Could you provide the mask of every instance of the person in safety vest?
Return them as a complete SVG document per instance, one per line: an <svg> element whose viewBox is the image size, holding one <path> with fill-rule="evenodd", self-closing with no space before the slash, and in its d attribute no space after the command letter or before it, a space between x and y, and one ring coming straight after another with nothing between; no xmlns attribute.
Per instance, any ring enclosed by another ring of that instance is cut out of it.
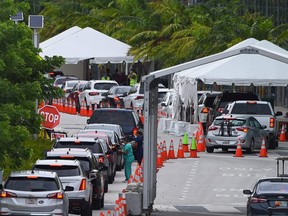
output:
<svg viewBox="0 0 288 216"><path fill-rule="evenodd" d="M101 80L111 80L110 74L110 70L111 69L107 68L105 73L102 77Z"/></svg>
<svg viewBox="0 0 288 216"><path fill-rule="evenodd" d="M130 81L129 85L130 83L130 86L134 86L138 81L138 79L137 75L135 71L131 69L129 75L128 73L128 77Z"/></svg>

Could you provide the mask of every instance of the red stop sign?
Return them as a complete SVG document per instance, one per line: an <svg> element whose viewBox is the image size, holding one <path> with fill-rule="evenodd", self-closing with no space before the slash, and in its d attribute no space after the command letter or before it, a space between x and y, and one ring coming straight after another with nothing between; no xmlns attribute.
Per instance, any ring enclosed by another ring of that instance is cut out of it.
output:
<svg viewBox="0 0 288 216"><path fill-rule="evenodd" d="M41 124L44 128L48 129L52 129L59 125L60 123L60 114L56 107L48 105L46 105L39 109L38 113L42 115L44 119Z"/></svg>

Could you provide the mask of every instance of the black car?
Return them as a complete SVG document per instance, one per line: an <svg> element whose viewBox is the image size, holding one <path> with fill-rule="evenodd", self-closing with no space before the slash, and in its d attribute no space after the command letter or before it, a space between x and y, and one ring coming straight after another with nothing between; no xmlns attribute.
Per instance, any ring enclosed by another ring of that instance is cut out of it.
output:
<svg viewBox="0 0 288 216"><path fill-rule="evenodd" d="M212 107L209 107L209 110L207 116L206 126L206 130L207 132L209 127L217 116L221 115L224 109L227 104L238 100L254 100L258 101L259 99L257 95L251 92L229 92L225 91L225 92L218 94L214 100L213 103Z"/></svg>
<svg viewBox="0 0 288 216"><path fill-rule="evenodd" d="M288 215L288 177L272 177L270 178L263 178L258 180L254 187L252 191L248 189L249 190L243 190L244 195L249 195L247 205L247 216L260 215Z"/></svg>
<svg viewBox="0 0 288 216"><path fill-rule="evenodd" d="M133 136L135 136L137 131L143 129L143 125L139 117L134 110L130 110L114 108L100 108L95 110L94 109L92 116L88 119L87 120L87 124L102 123L112 124L116 124L121 126L127 138L131 140Z"/></svg>
<svg viewBox="0 0 288 216"><path fill-rule="evenodd" d="M97 159L100 164L105 166L107 167L103 174L104 174L104 189L106 193L108 190L108 183L112 184L114 181L115 173L113 170L113 165L109 161L108 155L110 154L114 154L113 150L112 152L106 152L105 150L106 145L107 145L105 140L101 139L90 138L84 137L64 137L66 138L61 138L56 140L53 146L53 148L86 148L90 149Z"/></svg>
<svg viewBox="0 0 288 216"><path fill-rule="evenodd" d="M111 107L112 108L124 108L123 99L127 94L130 91L131 87L129 86L112 86L109 91L101 94L103 97L101 102L100 103L100 107L103 108Z"/></svg>

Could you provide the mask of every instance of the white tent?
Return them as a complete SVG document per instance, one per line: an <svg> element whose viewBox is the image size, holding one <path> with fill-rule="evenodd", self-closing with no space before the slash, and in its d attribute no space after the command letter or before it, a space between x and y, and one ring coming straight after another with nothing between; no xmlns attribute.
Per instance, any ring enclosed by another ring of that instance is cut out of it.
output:
<svg viewBox="0 0 288 216"><path fill-rule="evenodd" d="M197 99L196 95L197 89L197 83L199 79L206 84L231 85L233 84L237 86L249 86L252 84L255 86L287 86L288 82L288 51L285 50L266 40L260 41L252 38L244 41L228 49L221 53L215 54L217 61L209 61L199 66L193 67L183 70L179 73L175 73L173 77L175 88L184 104L187 105L188 101L192 99L194 104L197 106ZM206 57L202 59L205 62L205 58L210 58ZM219 58L222 54L223 58Z"/></svg>
<svg viewBox="0 0 288 216"><path fill-rule="evenodd" d="M128 63L133 63L133 56L128 56L128 52L130 48L130 46L120 41L106 35L89 27L83 29L79 27L75 26L39 44L42 51L40 54L41 57L47 56L51 57L55 55L60 56L64 56L66 64L75 64L79 61L90 59L90 62L99 64L108 62L113 63L121 63L124 61Z"/></svg>

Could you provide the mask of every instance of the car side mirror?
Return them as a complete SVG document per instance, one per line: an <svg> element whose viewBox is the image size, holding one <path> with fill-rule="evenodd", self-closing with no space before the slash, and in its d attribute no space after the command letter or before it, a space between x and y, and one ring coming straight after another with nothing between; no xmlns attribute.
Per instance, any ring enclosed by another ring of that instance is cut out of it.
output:
<svg viewBox="0 0 288 216"><path fill-rule="evenodd" d="M95 172L91 172L90 174L89 172L89 179L93 179L97 178L97 176Z"/></svg>
<svg viewBox="0 0 288 216"><path fill-rule="evenodd" d="M3 188L3 185L1 183L0 185L0 190L4 189Z"/></svg>
<svg viewBox="0 0 288 216"><path fill-rule="evenodd" d="M128 92L126 92L122 94L124 95L122 96L126 97L128 94Z"/></svg>
<svg viewBox="0 0 288 216"><path fill-rule="evenodd" d="M107 92L103 92L102 95L102 96L107 97L108 95L108 93Z"/></svg>
<svg viewBox="0 0 288 216"><path fill-rule="evenodd" d="M262 130L263 129L266 129L268 127L265 125L261 125Z"/></svg>
<svg viewBox="0 0 288 216"><path fill-rule="evenodd" d="M90 123L90 119L87 119L86 123L87 122L88 125Z"/></svg>
<svg viewBox="0 0 288 216"><path fill-rule="evenodd" d="M67 191L73 191L74 189L74 187L70 186L66 186L64 190Z"/></svg>
<svg viewBox="0 0 288 216"><path fill-rule="evenodd" d="M281 111L277 111L275 115L278 116L282 116L283 114L283 112Z"/></svg>
<svg viewBox="0 0 288 216"><path fill-rule="evenodd" d="M101 171L105 171L108 170L108 166L104 165L101 167Z"/></svg>
<svg viewBox="0 0 288 216"><path fill-rule="evenodd" d="M228 114L228 110L225 110L221 113L224 114Z"/></svg>
<svg viewBox="0 0 288 216"><path fill-rule="evenodd" d="M243 194L247 195L251 195L252 193L249 189L245 189L244 191L243 189Z"/></svg>
<svg viewBox="0 0 288 216"><path fill-rule="evenodd" d="M161 102L160 105L164 107L167 107L167 104L165 102Z"/></svg>

